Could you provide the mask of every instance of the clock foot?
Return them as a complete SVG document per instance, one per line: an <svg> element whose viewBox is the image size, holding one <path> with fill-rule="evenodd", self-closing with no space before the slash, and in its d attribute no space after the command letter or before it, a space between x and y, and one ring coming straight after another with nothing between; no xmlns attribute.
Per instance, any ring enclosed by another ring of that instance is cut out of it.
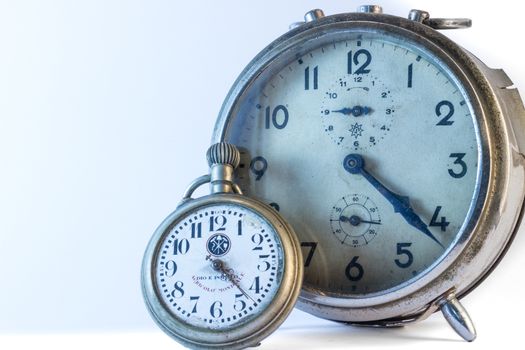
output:
<svg viewBox="0 0 525 350"><path fill-rule="evenodd" d="M445 318L449 324L456 332L459 335L464 339L469 342L475 340L476 336L476 331L472 321L470 317L465 309L456 297L454 293L450 293L443 300L440 304L441 310Z"/></svg>

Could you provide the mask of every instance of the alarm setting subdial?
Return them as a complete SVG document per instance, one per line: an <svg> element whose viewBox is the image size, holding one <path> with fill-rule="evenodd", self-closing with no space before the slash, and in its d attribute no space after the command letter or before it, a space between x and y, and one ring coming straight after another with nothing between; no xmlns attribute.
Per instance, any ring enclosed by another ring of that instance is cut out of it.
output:
<svg viewBox="0 0 525 350"><path fill-rule="evenodd" d="M396 109L391 90L376 77L364 75L348 78L339 78L323 96L321 111L321 117L325 131L337 145L341 145L356 150L362 150L376 145L390 130Z"/></svg>
<svg viewBox="0 0 525 350"><path fill-rule="evenodd" d="M330 219L330 223L333 234L341 243L356 247L368 244L378 234L381 223L381 219L378 207L375 204L369 197L359 194L351 194L341 198L333 207Z"/></svg>

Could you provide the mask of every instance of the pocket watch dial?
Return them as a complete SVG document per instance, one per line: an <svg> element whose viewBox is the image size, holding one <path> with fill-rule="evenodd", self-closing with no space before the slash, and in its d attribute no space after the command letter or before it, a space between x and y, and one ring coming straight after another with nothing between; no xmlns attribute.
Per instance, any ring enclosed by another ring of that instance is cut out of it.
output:
<svg viewBox="0 0 525 350"><path fill-rule="evenodd" d="M183 322L196 327L213 330L218 329L223 330L238 326L252 319L265 310L274 298L280 287L284 268L282 244L271 225L256 213L241 206L229 204L205 206L184 217L173 225L160 244L155 266L155 284L159 297L171 313Z"/></svg>
<svg viewBox="0 0 525 350"><path fill-rule="evenodd" d="M435 54L417 43L383 32L355 31L303 43L301 52L273 60L242 93L233 105L223 138L241 148L239 180L245 192L271 204L292 224L302 243L305 271L304 288L322 295L341 296L368 296L399 288L422 276L440 261L457 241L467 224L476 201L479 186L481 149L475 115L469 98L459 80Z"/></svg>

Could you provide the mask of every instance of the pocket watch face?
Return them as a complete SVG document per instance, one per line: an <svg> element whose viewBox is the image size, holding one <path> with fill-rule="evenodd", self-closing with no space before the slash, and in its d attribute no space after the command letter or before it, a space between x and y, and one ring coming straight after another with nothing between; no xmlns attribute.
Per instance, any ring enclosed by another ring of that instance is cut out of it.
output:
<svg viewBox="0 0 525 350"><path fill-rule="evenodd" d="M221 137L242 149L238 178L244 191L274 206L291 223L299 237L303 250L305 271L304 288L319 295L363 297L385 293L407 286L436 267L464 234L477 204L482 174L482 147L474 108L466 89L454 72L435 51L411 39L380 30L339 29L299 41L296 46L275 57L249 82L232 103Z"/></svg>
<svg viewBox="0 0 525 350"><path fill-rule="evenodd" d="M158 252L153 266L154 272L154 285L159 298L169 312L183 323L197 328L223 331L237 327L256 317L268 307L280 288L284 266L281 240L272 227L265 219L245 207L233 204L212 204L200 208L186 215L169 227L159 244Z"/></svg>

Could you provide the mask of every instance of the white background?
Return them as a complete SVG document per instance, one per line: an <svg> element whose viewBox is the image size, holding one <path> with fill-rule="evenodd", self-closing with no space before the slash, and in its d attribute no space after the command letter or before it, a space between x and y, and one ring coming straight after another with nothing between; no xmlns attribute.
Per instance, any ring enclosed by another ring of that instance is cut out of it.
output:
<svg viewBox="0 0 525 350"><path fill-rule="evenodd" d="M141 347L176 348L175 344L156 328L146 312L140 292L139 273L143 250L156 225L174 208L189 181L207 171L204 156L218 110L233 81L253 56L312 8L323 8L326 14L352 11L361 3L353 1L187 1L16 1L0 1L0 345L11 349L38 346L42 348L86 348L132 345ZM405 17L412 7L429 11L433 17L471 17L473 28L445 33L493 67L502 67L525 95L525 71L523 67L523 8L518 1L411 1L382 1L385 12ZM262 344L264 349L287 349L291 344L304 349L398 347L456 348L468 346L453 333L439 314L420 324L396 330L379 330L345 327L295 311L284 326ZM475 347L517 343L521 338L521 316L525 310L523 295L524 238L521 233L494 275L464 300L480 334Z"/></svg>

